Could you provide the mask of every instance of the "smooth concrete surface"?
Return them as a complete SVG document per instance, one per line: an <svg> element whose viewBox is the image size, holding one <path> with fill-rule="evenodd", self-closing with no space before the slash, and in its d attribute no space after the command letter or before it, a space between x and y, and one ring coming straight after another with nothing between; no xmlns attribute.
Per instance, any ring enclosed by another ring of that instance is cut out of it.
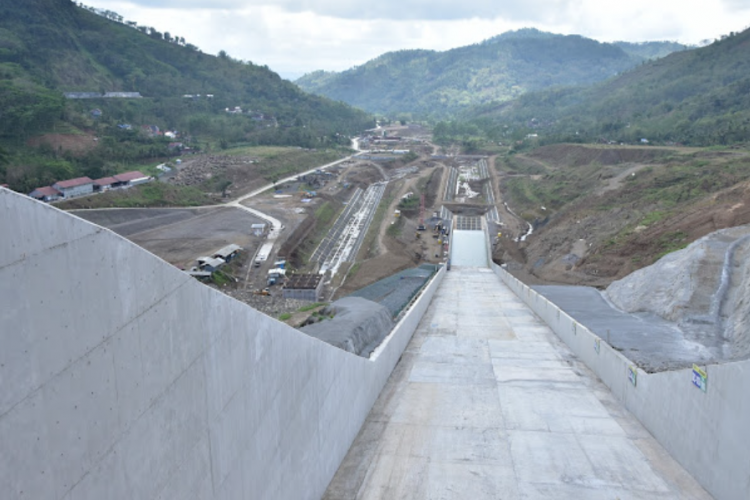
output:
<svg viewBox="0 0 750 500"><path fill-rule="evenodd" d="M424 318L323 498L330 500L375 499L555 499L704 499L711 498L673 459L552 332L489 268L453 268L445 277Z"/></svg>
<svg viewBox="0 0 750 500"><path fill-rule="evenodd" d="M486 244L486 236L484 231L470 230L460 230L454 229L452 233L451 250L451 266L478 267L487 267L488 263L488 258Z"/></svg>
<svg viewBox="0 0 750 500"><path fill-rule="evenodd" d="M747 394L750 387L750 361L705 365L701 367L707 374L707 389L705 393L693 384L693 369L682 369L649 374L638 368L623 355L543 296L527 286L498 266L493 265L494 271L515 294L525 302L609 388L617 400L623 403L670 454L715 498L723 500L747 500L750 496L750 401ZM636 374L632 383L631 371Z"/></svg>
<svg viewBox="0 0 750 500"><path fill-rule="evenodd" d="M317 499L322 495L402 353L445 272L440 270L410 311L369 359L358 357L307 336L199 282L114 233L26 197L0 188L0 441L0 499L30 499Z"/></svg>

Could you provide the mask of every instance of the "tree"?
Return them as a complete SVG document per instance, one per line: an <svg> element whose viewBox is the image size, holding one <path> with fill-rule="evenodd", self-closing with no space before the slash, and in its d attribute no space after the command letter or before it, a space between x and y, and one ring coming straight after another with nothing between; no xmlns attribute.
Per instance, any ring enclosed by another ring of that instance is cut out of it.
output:
<svg viewBox="0 0 750 500"><path fill-rule="evenodd" d="M225 198L227 197L227 189L232 185L232 181L227 179L221 181L218 186L219 190L221 190L222 194L222 197Z"/></svg>

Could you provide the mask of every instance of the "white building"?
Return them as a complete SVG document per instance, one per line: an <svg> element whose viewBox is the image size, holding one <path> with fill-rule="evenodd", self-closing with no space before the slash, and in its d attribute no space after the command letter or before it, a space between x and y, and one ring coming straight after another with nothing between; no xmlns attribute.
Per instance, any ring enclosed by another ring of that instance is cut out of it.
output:
<svg viewBox="0 0 750 500"><path fill-rule="evenodd" d="M94 190L94 181L88 177L82 177L74 179L56 182L52 187L61 193L61 198L68 198L92 194Z"/></svg>

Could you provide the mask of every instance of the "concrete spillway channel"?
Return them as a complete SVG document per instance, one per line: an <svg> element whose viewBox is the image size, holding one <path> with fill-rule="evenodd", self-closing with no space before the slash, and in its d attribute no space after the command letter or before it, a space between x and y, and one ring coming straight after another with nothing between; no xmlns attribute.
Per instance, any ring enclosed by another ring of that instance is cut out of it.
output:
<svg viewBox="0 0 750 500"><path fill-rule="evenodd" d="M671 457L534 313L487 267L453 267L444 279L409 345L323 498L330 500L403 498L516 499L682 498L704 499L711 498ZM454 249L467 248L456 240L477 231L454 231Z"/></svg>
<svg viewBox="0 0 750 500"><path fill-rule="evenodd" d="M708 388L696 388L688 370L648 374L630 365L628 360L538 294L492 264L440 269L369 359L354 355L306 335L201 283L113 232L0 187L0 484L1 499L214 499L389 498L546 499L576 498L703 499L710 498L665 448L720 500L748 499L749 361L708 366ZM454 251L476 252L475 233L487 232L483 221L482 231L454 230ZM468 245L456 240L470 233Z"/></svg>

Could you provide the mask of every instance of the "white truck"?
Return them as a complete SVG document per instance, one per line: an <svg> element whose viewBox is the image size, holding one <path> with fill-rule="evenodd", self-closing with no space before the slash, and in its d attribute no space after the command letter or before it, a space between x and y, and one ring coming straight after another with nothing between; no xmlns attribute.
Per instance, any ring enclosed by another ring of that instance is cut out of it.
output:
<svg viewBox="0 0 750 500"><path fill-rule="evenodd" d="M259 268L261 264L267 260L271 253L273 249L273 242L269 242L263 244L256 255L254 263L254 267Z"/></svg>

